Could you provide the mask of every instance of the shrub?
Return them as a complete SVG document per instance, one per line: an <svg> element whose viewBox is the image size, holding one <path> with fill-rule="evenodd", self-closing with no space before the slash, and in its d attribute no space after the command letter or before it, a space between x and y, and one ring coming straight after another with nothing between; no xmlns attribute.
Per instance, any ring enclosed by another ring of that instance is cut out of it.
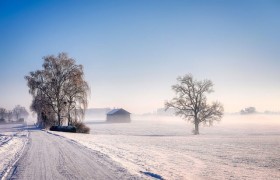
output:
<svg viewBox="0 0 280 180"><path fill-rule="evenodd" d="M68 132L76 132L76 127L72 126L52 126L50 129L51 131L55 131Z"/></svg>
<svg viewBox="0 0 280 180"><path fill-rule="evenodd" d="M19 117L18 122L24 122L24 118L20 118Z"/></svg>
<svg viewBox="0 0 280 180"><path fill-rule="evenodd" d="M4 117L3 119L2 117L0 120L0 123L4 123L5 121Z"/></svg>
<svg viewBox="0 0 280 180"><path fill-rule="evenodd" d="M91 129L82 122L77 122L73 124L76 128L76 132L79 133L84 133L89 134L90 130Z"/></svg>

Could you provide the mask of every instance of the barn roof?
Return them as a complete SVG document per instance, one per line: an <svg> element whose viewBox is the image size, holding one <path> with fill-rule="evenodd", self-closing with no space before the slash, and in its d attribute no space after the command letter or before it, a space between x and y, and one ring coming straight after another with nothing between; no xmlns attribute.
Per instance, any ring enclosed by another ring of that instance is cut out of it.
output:
<svg viewBox="0 0 280 180"><path fill-rule="evenodd" d="M114 109L108 112L107 115L120 114L132 114L127 111L121 108L119 109Z"/></svg>

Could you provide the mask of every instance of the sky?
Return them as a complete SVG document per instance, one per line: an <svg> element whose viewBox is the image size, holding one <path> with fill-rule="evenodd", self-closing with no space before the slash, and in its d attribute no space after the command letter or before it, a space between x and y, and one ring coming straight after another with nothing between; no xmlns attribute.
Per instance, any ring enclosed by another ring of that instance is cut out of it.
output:
<svg viewBox="0 0 280 180"><path fill-rule="evenodd" d="M30 1L0 0L0 106L11 110L17 103L29 109L32 98L29 94L24 76L30 72L42 68L42 57L48 55L56 55L60 52L66 52L71 57L75 58L77 63L84 66L85 78L91 88L91 95L89 101L89 108L96 108L106 107L115 108L124 108L133 113L142 113L151 112L164 106L164 102L171 99L174 95L171 88L176 82L176 77L191 73L198 80L209 79L213 81L215 92L208 97L209 101L219 100L224 106L226 112L236 112L248 106L254 106L259 111L280 111L280 1L274 0L210 0L206 1L184 0L105 0L80 1L72 0L66 0Z"/></svg>

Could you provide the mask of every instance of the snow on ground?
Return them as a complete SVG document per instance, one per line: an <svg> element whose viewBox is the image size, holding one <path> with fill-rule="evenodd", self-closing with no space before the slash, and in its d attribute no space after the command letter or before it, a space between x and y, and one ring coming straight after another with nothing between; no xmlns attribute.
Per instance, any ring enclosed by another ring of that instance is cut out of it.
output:
<svg viewBox="0 0 280 180"><path fill-rule="evenodd" d="M89 122L87 123L91 128L91 134L78 134L55 132L55 133L78 142L89 148L107 155L130 171L130 173L139 175L143 178L148 179L152 177L156 179L262 179L280 179L280 116L267 116L263 115L239 116L235 115L233 116L227 116L219 123L214 125L214 127L201 127L201 135L195 136L191 134L192 125L179 119L170 117L166 118L151 117L150 120L133 120L132 123L124 124L107 124L100 121Z"/></svg>
<svg viewBox="0 0 280 180"><path fill-rule="evenodd" d="M25 126L21 124L0 124L0 178L4 178L3 177L8 170L13 166L14 162L19 158L27 140L28 133L24 128Z"/></svg>
<svg viewBox="0 0 280 180"><path fill-rule="evenodd" d="M115 162L109 157L101 153L91 150L76 142L41 130L33 126L29 126L29 140L21 157L14 166L7 177L7 179L34 180L67 180L71 179L88 180L92 179L95 180L114 180L118 179L127 180L140 179L136 176L131 174L117 162Z"/></svg>

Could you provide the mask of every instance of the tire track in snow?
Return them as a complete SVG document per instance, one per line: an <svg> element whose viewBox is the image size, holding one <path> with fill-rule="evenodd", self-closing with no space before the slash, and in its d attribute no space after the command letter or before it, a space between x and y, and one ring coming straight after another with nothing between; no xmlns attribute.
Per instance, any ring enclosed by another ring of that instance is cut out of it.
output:
<svg viewBox="0 0 280 180"><path fill-rule="evenodd" d="M15 164L18 162L21 157L23 153L27 143L28 143L29 133L25 130L19 130L21 131L17 132L11 136L8 136L11 138L7 138L7 140L3 143L0 146L7 145L11 142L17 138L16 140L23 141L23 145L17 151L15 154L11 154L15 157L13 158L12 158L8 164L4 169L2 175L1 180L4 180L8 178L9 174L14 168ZM14 147L13 148L14 150Z"/></svg>
<svg viewBox="0 0 280 180"><path fill-rule="evenodd" d="M30 138L31 140L26 150L21 159L17 162L15 170L10 179L21 179L25 180L40 179L102 179L106 180L115 179L137 179L137 176L132 175L119 165L106 156L97 153L91 150L66 139L62 137L47 133L39 130L30 131Z"/></svg>

